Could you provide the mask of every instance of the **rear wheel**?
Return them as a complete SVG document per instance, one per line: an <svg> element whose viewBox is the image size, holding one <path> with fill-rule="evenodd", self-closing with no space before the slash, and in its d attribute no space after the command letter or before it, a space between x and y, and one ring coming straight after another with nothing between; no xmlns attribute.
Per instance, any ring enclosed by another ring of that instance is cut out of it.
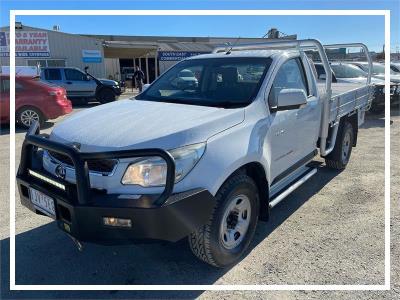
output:
<svg viewBox="0 0 400 300"><path fill-rule="evenodd" d="M17 123L21 126L25 128L29 128L34 121L40 122L39 123L40 127L41 126L43 125L45 120L44 119L43 115L38 109L31 107L22 107L17 113L16 117Z"/></svg>
<svg viewBox="0 0 400 300"><path fill-rule="evenodd" d="M258 219L259 211L259 199L257 187L252 179L246 175L242 174L231 177L221 188L216 195L216 205L208 223L189 236L189 244L192 251L198 258L211 265L218 267L224 267L237 263L247 250L253 238Z"/></svg>
<svg viewBox="0 0 400 300"><path fill-rule="evenodd" d="M333 150L325 159L326 164L328 167L340 170L345 168L349 161L354 141L354 131L353 127L351 123L347 121L345 121L340 128L337 136L335 146Z"/></svg>

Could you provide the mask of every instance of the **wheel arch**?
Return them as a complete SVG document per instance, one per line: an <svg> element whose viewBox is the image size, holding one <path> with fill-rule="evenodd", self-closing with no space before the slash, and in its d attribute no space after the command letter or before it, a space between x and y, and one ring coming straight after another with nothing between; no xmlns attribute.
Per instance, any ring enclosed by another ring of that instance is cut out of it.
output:
<svg viewBox="0 0 400 300"><path fill-rule="evenodd" d="M353 143L353 147L356 147L358 134L358 113L359 113L358 111L350 115L348 115L344 118L342 120L344 125L344 121L347 121L352 125L353 129L354 139Z"/></svg>
<svg viewBox="0 0 400 300"><path fill-rule="evenodd" d="M32 108L36 110L40 113L43 118L44 121L47 121L47 118L45 114L42 109L41 109L37 106L29 104L26 104L22 105L17 108L16 109L16 115L17 117L19 113L25 108Z"/></svg>
<svg viewBox="0 0 400 300"><path fill-rule="evenodd" d="M245 174L254 180L257 187L259 193L260 207L259 215L261 220L266 221L269 219L269 187L265 169L263 165L259 162L253 161L255 162L250 162L243 165L238 168L227 177L221 186L233 176L240 174Z"/></svg>
<svg viewBox="0 0 400 300"><path fill-rule="evenodd" d="M109 90L113 92L115 94L116 94L113 89L112 87L104 85L97 87L95 93L95 97L98 97L99 94L105 90Z"/></svg>

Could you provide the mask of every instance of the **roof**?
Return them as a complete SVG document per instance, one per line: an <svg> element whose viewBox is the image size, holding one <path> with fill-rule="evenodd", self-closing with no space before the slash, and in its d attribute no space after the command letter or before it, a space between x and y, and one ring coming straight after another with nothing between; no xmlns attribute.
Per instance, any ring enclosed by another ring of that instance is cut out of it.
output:
<svg viewBox="0 0 400 300"><path fill-rule="evenodd" d="M283 52L288 53L299 52L296 50L245 50L241 51L233 51L228 55L224 52L205 54L194 56L187 59L194 59L213 58L217 58L226 57L224 58L233 57L269 57L277 55L283 53Z"/></svg>
<svg viewBox="0 0 400 300"><path fill-rule="evenodd" d="M189 51L208 52L212 52L215 47L215 45L207 44L209 43L181 42L177 43L171 42L160 42L158 43L159 47L159 50L164 51Z"/></svg>

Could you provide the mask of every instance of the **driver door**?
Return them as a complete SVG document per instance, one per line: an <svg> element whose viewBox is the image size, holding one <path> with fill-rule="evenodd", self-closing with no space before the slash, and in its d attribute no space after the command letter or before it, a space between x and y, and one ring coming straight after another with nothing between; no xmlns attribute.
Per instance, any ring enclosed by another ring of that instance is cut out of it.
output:
<svg viewBox="0 0 400 300"><path fill-rule="evenodd" d="M267 136L270 147L270 162L271 168L270 172L271 176L272 184L287 176L299 166L313 157L316 146L316 138L319 128L318 124L319 118L317 111L317 98L311 95L304 67L300 57L289 59L281 65L275 77L270 91L268 97L268 102L270 109L270 122L271 126ZM273 108L277 106L279 92L284 89L302 89L307 96L307 103L299 108L289 108L285 110L274 111Z"/></svg>
<svg viewBox="0 0 400 300"><path fill-rule="evenodd" d="M92 79L88 79L87 75L79 70L71 68L65 68L64 73L65 77L64 86L67 90L68 96L75 97L94 97L97 86L96 82Z"/></svg>

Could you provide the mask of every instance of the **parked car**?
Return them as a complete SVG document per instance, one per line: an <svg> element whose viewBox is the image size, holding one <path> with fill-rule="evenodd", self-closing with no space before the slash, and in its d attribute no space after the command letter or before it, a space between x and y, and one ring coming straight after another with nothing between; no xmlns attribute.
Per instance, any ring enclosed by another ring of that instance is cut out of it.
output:
<svg viewBox="0 0 400 300"><path fill-rule="evenodd" d="M391 69L390 72L390 101L391 105L396 105L400 104L400 74L398 74ZM385 68L384 64L378 63L373 63L373 77L380 79L384 81L385 78ZM377 97L382 98L381 102L384 102L384 86L380 85L376 91ZM365 71L367 67L367 62L353 62L353 64L357 66L361 69ZM383 104L378 112L382 112L384 108Z"/></svg>
<svg viewBox="0 0 400 300"><path fill-rule="evenodd" d="M17 76L16 79L15 107L16 111L16 123L24 127L29 128L34 120L35 121L42 125L47 119L54 119L60 116L70 113L72 110L71 102L67 99L65 89L57 86L24 76ZM10 77L7 75L0 75L1 85L0 113L1 119L1 123L9 123L10 119Z"/></svg>
<svg viewBox="0 0 400 300"><path fill-rule="evenodd" d="M40 73L40 68L35 66L15 66L15 74L18 76L27 76L34 77L39 75ZM0 74L5 75L10 75L10 67L8 66L1 66L0 69Z"/></svg>
<svg viewBox="0 0 400 300"><path fill-rule="evenodd" d="M69 99L75 103L81 104L86 103L90 100L95 99L101 103L107 103L116 100L119 95L121 95L121 87L117 81L106 79L97 79L88 72L84 72L77 68L67 67L48 67L44 68L41 68L41 74L40 76L43 81L49 82L65 88Z"/></svg>
<svg viewBox="0 0 400 300"><path fill-rule="evenodd" d="M376 78L378 78L384 80L385 76L385 68L384 64L380 63L373 63L373 69L372 76ZM390 69L390 79L391 83L397 84L400 83L400 75ZM358 67L362 70L365 71L368 67L368 63L366 62L352 62L352 64Z"/></svg>
<svg viewBox="0 0 400 300"><path fill-rule="evenodd" d="M17 178L21 203L32 211L55 218L59 227L77 242L121 243L137 239L175 241L187 237L192 251L198 258L213 266L224 267L238 262L248 249L252 241L259 218L267 220L272 208L317 172L311 161L319 152L329 168L342 170L347 166L353 148L357 143L358 129L371 102L373 86L367 81L355 88L353 84L331 83L329 63L322 45L316 40L295 40L249 45L217 48L213 53L192 57L179 62L157 79L132 101L128 99L89 109L79 113L58 124L48 136L41 136L38 126L32 126L24 141ZM328 72L324 91L318 89L314 74L303 48L316 47ZM197 88L179 89L173 83L183 70L201 70ZM239 80L238 70L254 70L255 74ZM367 56L369 50L363 45ZM38 146L44 151L36 151Z"/></svg>
<svg viewBox="0 0 400 300"><path fill-rule="evenodd" d="M183 69L185 70L180 71L177 77L174 78L171 82L171 84L175 86L176 88L184 90L187 89L196 89L198 86L198 81L194 74L191 70L187 70Z"/></svg>
<svg viewBox="0 0 400 300"><path fill-rule="evenodd" d="M360 68L356 66L352 63L344 62L331 62L331 68L334 74L333 75L337 82L360 83L365 83L367 79L368 73ZM371 83L375 84L374 95L374 99L371 106L370 111L376 114L382 113L384 110L385 99L384 88L384 79L377 77L371 77ZM400 90L397 84L391 83L390 94L391 92L391 105L395 105L399 103L398 97ZM321 64L316 64L315 66L318 73L318 78L325 78L325 74Z"/></svg>
<svg viewBox="0 0 400 300"><path fill-rule="evenodd" d="M400 74L400 62L391 62L391 70L397 74Z"/></svg>

